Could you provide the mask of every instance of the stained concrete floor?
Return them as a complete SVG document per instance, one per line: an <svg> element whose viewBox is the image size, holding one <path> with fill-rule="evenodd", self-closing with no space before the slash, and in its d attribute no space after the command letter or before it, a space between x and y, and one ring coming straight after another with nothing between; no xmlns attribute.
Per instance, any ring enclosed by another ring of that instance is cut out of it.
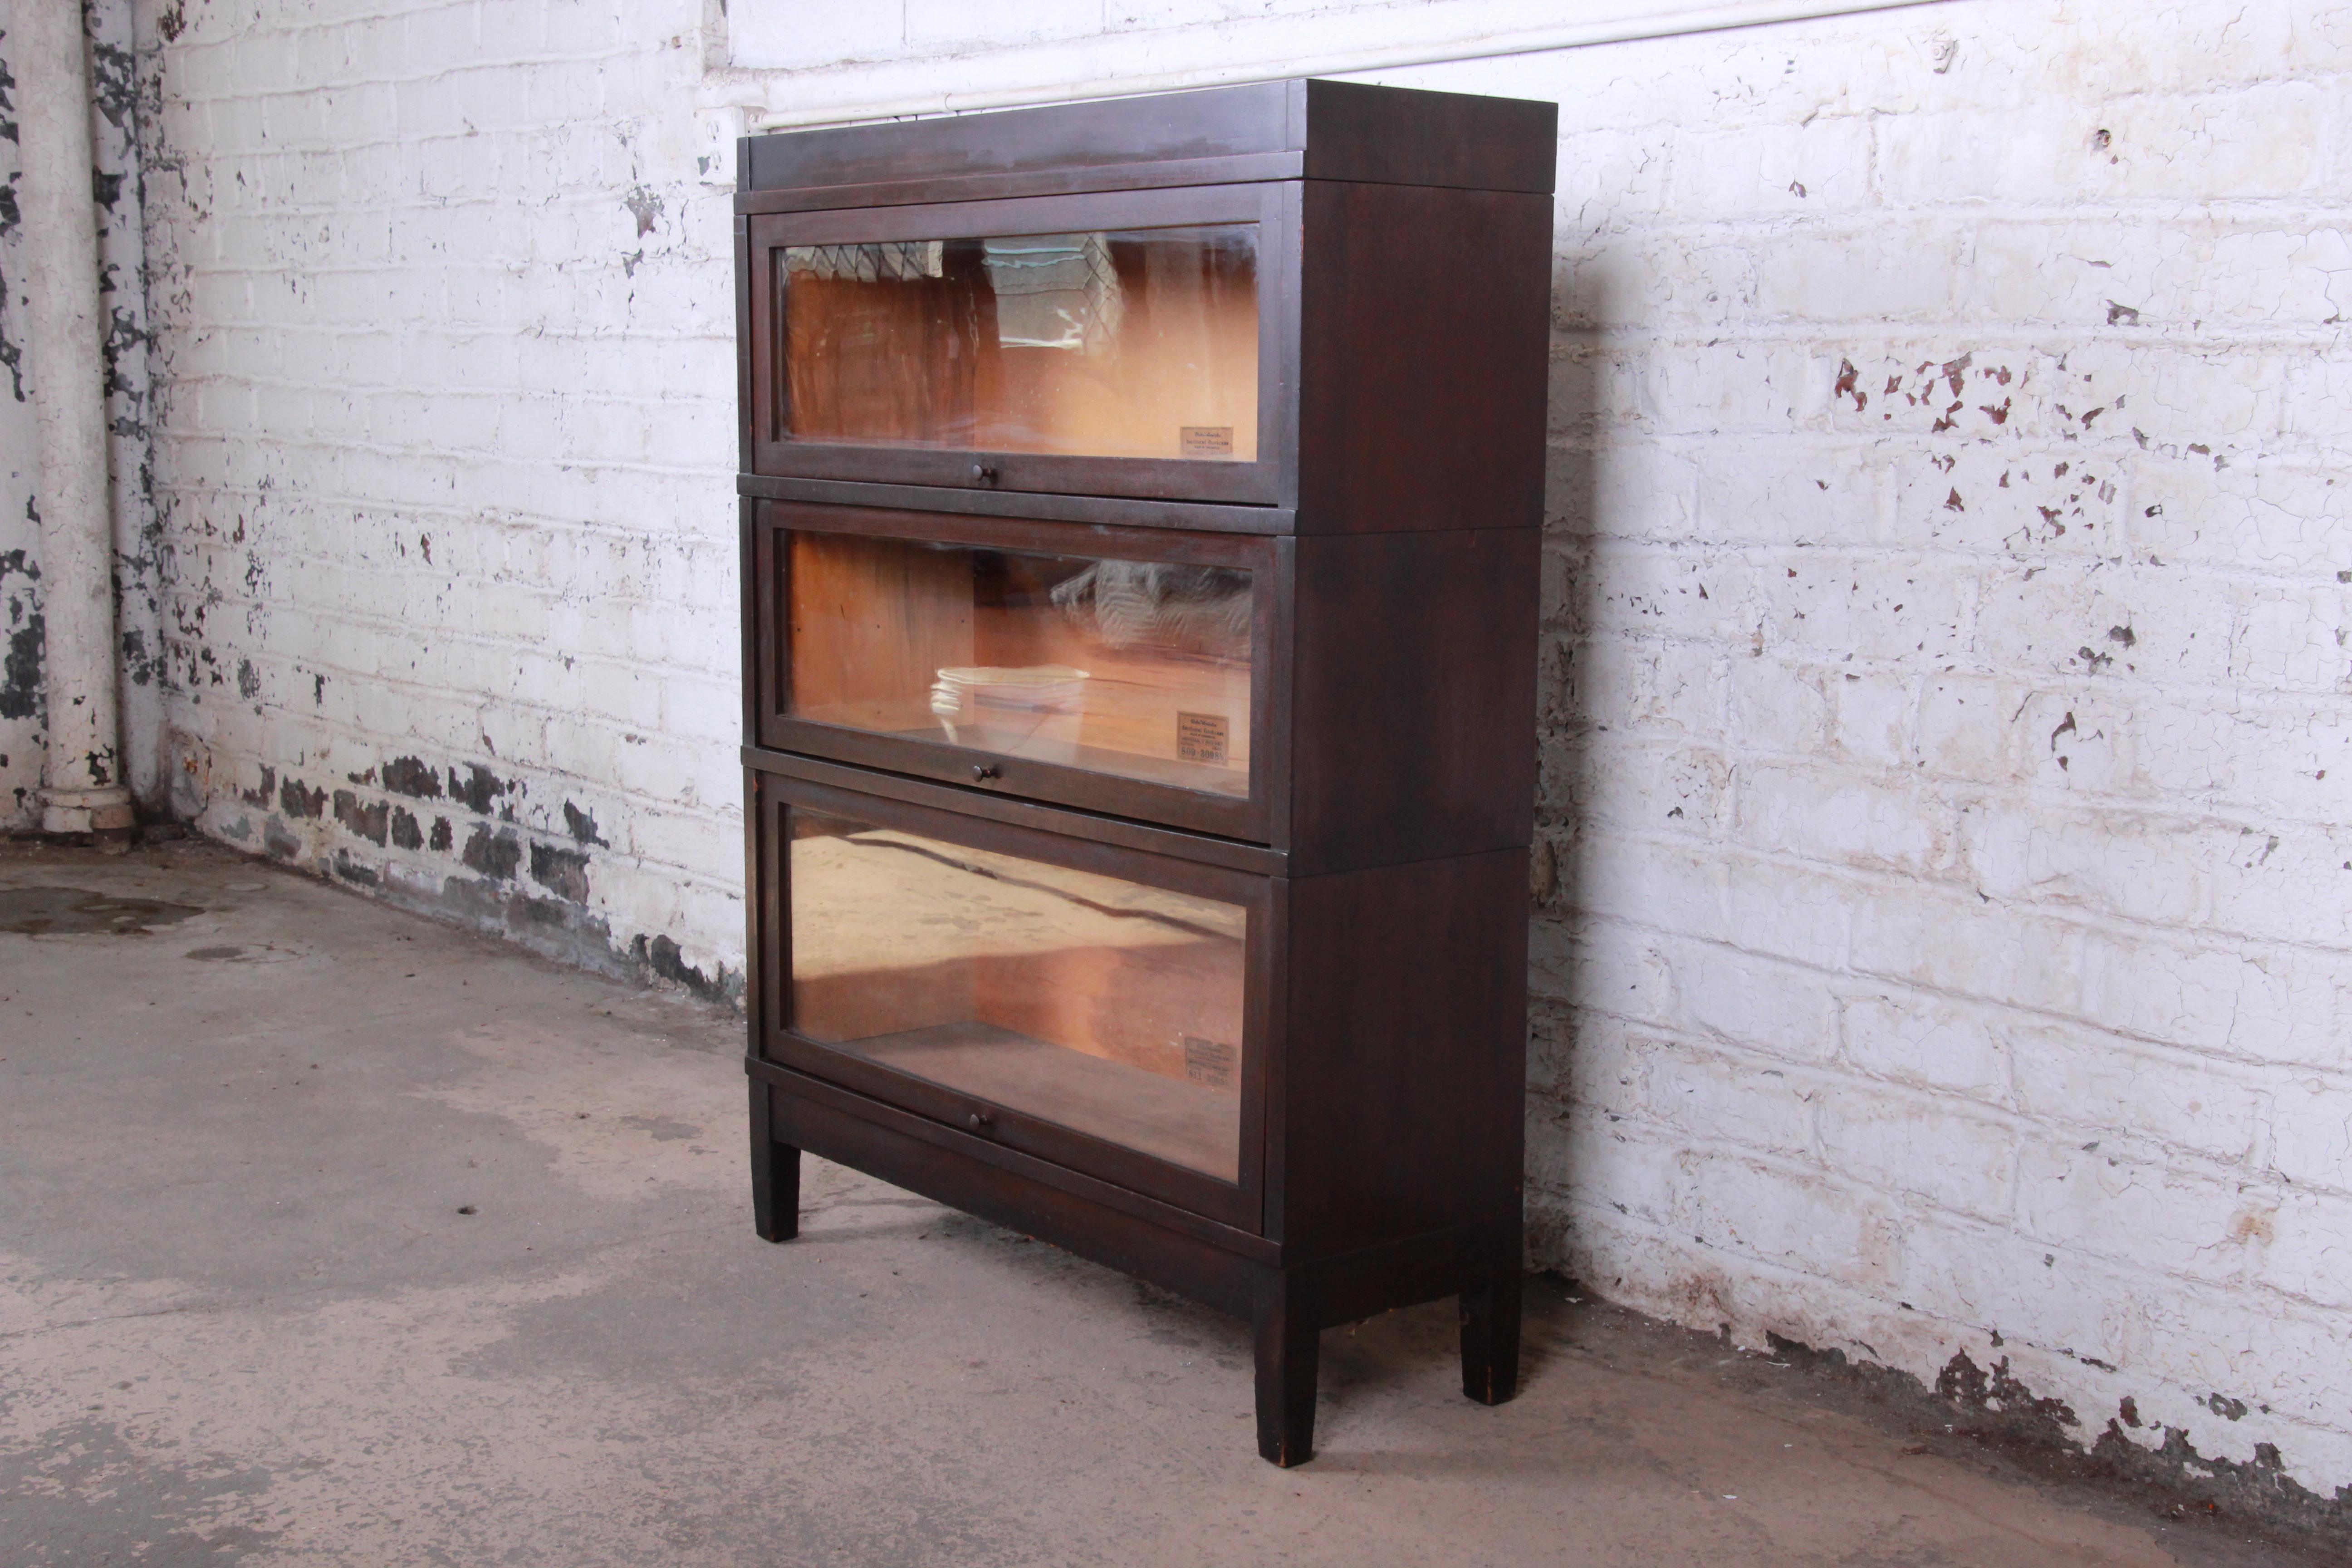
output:
<svg viewBox="0 0 2352 1568"><path fill-rule="evenodd" d="M183 844L112 858L50 850L1 851L0 956L0 1565L59 1564L1256 1564L2163 1565L2285 1562L2219 1525L2171 1523L2143 1498L2041 1482L1999 1455L1906 1433L1820 1381L1531 1280L1524 1394L1495 1410L1459 1396L1445 1304L1326 1334L1318 1459L1286 1473L1255 1458L1243 1326L844 1169L811 1163L801 1241L772 1247L750 1231L738 1022L705 1006L576 973L208 847Z"/></svg>

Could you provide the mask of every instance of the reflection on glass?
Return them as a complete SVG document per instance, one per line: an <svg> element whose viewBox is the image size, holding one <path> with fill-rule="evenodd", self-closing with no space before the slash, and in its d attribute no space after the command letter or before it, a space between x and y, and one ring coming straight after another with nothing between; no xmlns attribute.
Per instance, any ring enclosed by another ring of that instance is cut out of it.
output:
<svg viewBox="0 0 2352 1568"><path fill-rule="evenodd" d="M1256 456L1257 329L1255 226L1239 224L1089 233L785 247L776 258L777 320L782 323L781 425L775 437L1073 455L1249 460Z"/></svg>
<svg viewBox="0 0 2352 1568"><path fill-rule="evenodd" d="M1238 1177L1245 910L1236 906L796 809L791 813L790 878L793 1028L803 1036L932 1082L1231 1182Z"/></svg>
<svg viewBox="0 0 2352 1568"><path fill-rule="evenodd" d="M890 539L795 531L789 535L790 709L803 718L1244 797L1248 792L1253 575L1242 569L1018 552Z"/></svg>

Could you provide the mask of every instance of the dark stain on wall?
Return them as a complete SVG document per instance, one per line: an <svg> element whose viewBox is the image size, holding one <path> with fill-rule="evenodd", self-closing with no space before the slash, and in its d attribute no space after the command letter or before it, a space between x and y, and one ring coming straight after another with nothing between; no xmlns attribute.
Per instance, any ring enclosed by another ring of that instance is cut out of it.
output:
<svg viewBox="0 0 2352 1568"><path fill-rule="evenodd" d="M45 642L45 619L37 609L26 614L20 600L9 605L13 623L8 629L5 653L0 656L0 718L21 719L36 717L42 710Z"/></svg>
<svg viewBox="0 0 2352 1568"><path fill-rule="evenodd" d="M155 683L163 672L163 661L160 656L150 651L143 630L133 627L121 633L121 658L126 676L133 685L146 686Z"/></svg>
<svg viewBox="0 0 2352 1568"><path fill-rule="evenodd" d="M325 791L263 766L258 788L237 792L244 803L268 812L262 847L276 859L308 863L322 876L375 892L404 908L492 930L548 956L614 977L680 987L707 1001L740 1005L745 976L719 963L707 970L689 963L672 937L646 934L616 939L605 919L590 910L593 854L613 847L593 815L572 800L560 800L553 816L529 806L530 784L477 763L437 764L410 753L343 776L351 787ZM462 874L442 877L437 895L412 873L394 879L365 853L367 846L411 856L449 857ZM406 802L446 800L456 809L446 816L423 814Z"/></svg>
<svg viewBox="0 0 2352 1568"><path fill-rule="evenodd" d="M352 791L338 789L333 795L334 819L353 834L380 847L387 842L389 804L381 801L362 805Z"/></svg>
<svg viewBox="0 0 2352 1568"><path fill-rule="evenodd" d="M461 857L463 863L469 868L483 873L495 881L508 881L514 878L522 858L522 846L512 831L493 832L488 826L478 826L472 829Z"/></svg>
<svg viewBox="0 0 2352 1568"><path fill-rule="evenodd" d="M588 897L587 855L581 851L564 849L534 841L530 848L530 874L533 879L562 898L575 903L584 903Z"/></svg>
<svg viewBox="0 0 2352 1568"><path fill-rule="evenodd" d="M468 764L463 777L455 766L448 770L448 795L452 799L464 805L471 811L483 815L489 815L497 799L509 792L509 784L499 779L481 764Z"/></svg>
<svg viewBox="0 0 2352 1568"><path fill-rule="evenodd" d="M289 777L281 784L278 794L279 807L287 816L298 818L318 818L323 815L327 797L324 788L306 790L299 781Z"/></svg>
<svg viewBox="0 0 2352 1568"><path fill-rule="evenodd" d="M383 786L390 792L419 799L438 799L444 794L439 772L413 755L394 759L383 764L382 771Z"/></svg>
<svg viewBox="0 0 2352 1568"><path fill-rule="evenodd" d="M43 671L45 658L45 624L37 590L28 585L40 582L40 569L23 549L0 552L0 584L12 577L21 577L28 586L10 593L6 604L6 645L0 656L0 720L37 718L43 710Z"/></svg>
<svg viewBox="0 0 2352 1568"><path fill-rule="evenodd" d="M2332 1499L2314 1493L2285 1474L2283 1458L2273 1444L2257 1443L2252 1460L2242 1463L2201 1455L2180 1427L2162 1427L2162 1443L2153 1449L2126 1436L2125 1427L2144 1427L2135 1401L2127 1396L2085 1451L2084 1424L2063 1401L2038 1395L2011 1372L2008 1357L1981 1369L1964 1352L1952 1356L1931 1388L1907 1373L1768 1333L1772 1360L1856 1385L1869 1404L1915 1430L1948 1434L1950 1442L2001 1452L2047 1479L2124 1485L2156 1497L2160 1518L2226 1518L2242 1529L2262 1529L2301 1547L2317 1544L2344 1560L2352 1560L2352 1488L2338 1488ZM2242 1402L2215 1393L2208 1403L2219 1415L2247 1408Z"/></svg>
<svg viewBox="0 0 2352 1568"><path fill-rule="evenodd" d="M609 843L599 835L598 826L593 815L582 811L568 800L562 803L562 810L567 831L577 843L610 848Z"/></svg>
<svg viewBox="0 0 2352 1568"><path fill-rule="evenodd" d="M630 950L636 963L653 976L679 985L698 996L709 1001L739 1001L742 995L743 977L718 965L716 978L684 962L682 952L672 939L665 935L649 939L642 935L635 938Z"/></svg>
<svg viewBox="0 0 2352 1568"><path fill-rule="evenodd" d="M275 859L290 860L299 857L302 849L302 841L274 815L266 823L263 836L265 851Z"/></svg>

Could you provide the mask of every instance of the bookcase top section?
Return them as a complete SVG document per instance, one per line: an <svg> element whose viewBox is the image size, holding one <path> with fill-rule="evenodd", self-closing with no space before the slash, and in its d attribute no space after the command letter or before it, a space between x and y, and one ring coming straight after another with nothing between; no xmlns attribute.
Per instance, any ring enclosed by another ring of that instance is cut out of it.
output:
<svg viewBox="0 0 2352 1568"><path fill-rule="evenodd" d="M742 192L811 192L827 188L1060 174L1083 189L1086 174L1174 162L1196 166L1211 181L1229 160L1230 177L1289 177L1544 194L1554 190L1558 107L1549 102L1399 89L1330 80L1291 80L746 137L741 147Z"/></svg>

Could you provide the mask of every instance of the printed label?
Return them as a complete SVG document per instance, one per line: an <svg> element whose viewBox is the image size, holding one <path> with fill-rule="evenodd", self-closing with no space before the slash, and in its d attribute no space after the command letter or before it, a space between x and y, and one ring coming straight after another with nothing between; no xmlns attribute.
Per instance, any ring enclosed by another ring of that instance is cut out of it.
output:
<svg viewBox="0 0 2352 1568"><path fill-rule="evenodd" d="M1232 1087L1239 1053L1234 1047L1225 1043L1186 1036L1180 1037L1185 1062L1186 1077L1189 1081L1220 1089Z"/></svg>
<svg viewBox="0 0 2352 1568"><path fill-rule="evenodd" d="M1224 715L1179 711L1176 716L1176 742L1178 757L1181 761L1224 765L1228 755L1228 721Z"/></svg>
<svg viewBox="0 0 2352 1568"><path fill-rule="evenodd" d="M1233 455L1233 426L1181 426L1180 430L1180 448L1185 457L1222 457Z"/></svg>

